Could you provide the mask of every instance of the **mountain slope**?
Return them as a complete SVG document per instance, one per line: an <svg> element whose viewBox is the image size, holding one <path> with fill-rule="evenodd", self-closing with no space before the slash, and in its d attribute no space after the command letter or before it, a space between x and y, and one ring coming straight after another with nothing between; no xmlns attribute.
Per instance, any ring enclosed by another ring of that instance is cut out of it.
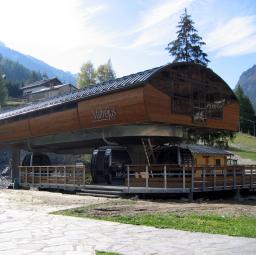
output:
<svg viewBox="0 0 256 255"><path fill-rule="evenodd" d="M25 82L29 82L32 77L32 71L22 65L7 58L2 57L1 53L0 56L0 75L6 75L6 79L13 82L18 82L20 83ZM38 78L38 79L42 79L42 75L38 72L36 74Z"/></svg>
<svg viewBox="0 0 256 255"><path fill-rule="evenodd" d="M253 105L255 110L256 110L256 65L255 65L244 72L242 74L240 77L237 85L239 84L242 88L246 96L248 96L251 101Z"/></svg>
<svg viewBox="0 0 256 255"><path fill-rule="evenodd" d="M27 68L34 71L38 71L42 73L46 73L49 78L56 77L58 77L62 82L66 82L71 83L75 85L76 83L76 79L75 75L69 72L65 72L61 70L51 66L40 60L28 55L23 54L17 51L11 49L7 47L2 43L0 41L0 54L4 57L9 59L15 62L17 62L21 64Z"/></svg>

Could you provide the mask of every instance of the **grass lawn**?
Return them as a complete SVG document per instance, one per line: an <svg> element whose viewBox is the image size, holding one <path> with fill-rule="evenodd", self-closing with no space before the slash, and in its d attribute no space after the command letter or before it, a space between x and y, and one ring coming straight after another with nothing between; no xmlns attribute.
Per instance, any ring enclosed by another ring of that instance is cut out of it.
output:
<svg viewBox="0 0 256 255"><path fill-rule="evenodd" d="M233 148L231 146L230 151L233 152L235 154L237 154L242 158L254 160L256 160L256 152L252 151L248 151L243 149Z"/></svg>
<svg viewBox="0 0 256 255"><path fill-rule="evenodd" d="M100 251L96 251L96 255L121 255L119 253L111 252Z"/></svg>
<svg viewBox="0 0 256 255"><path fill-rule="evenodd" d="M246 134L242 133L238 132L240 133L237 133L235 138L234 139L231 143L231 148L233 144L235 147L237 147L241 148L245 150L252 151L256 152L256 137Z"/></svg>
<svg viewBox="0 0 256 255"><path fill-rule="evenodd" d="M190 214L178 215L174 213L157 213L145 214L129 215L107 216L94 216L86 214L87 208L84 207L80 208L72 209L56 212L53 213L57 215L62 215L80 217L87 217L96 219L116 222L129 224L138 225L152 226L158 228L167 228L183 230L195 232L202 232L216 234L221 234L233 236L253 237L256 238L256 217L244 216L234 217L214 215L208 215Z"/></svg>
<svg viewBox="0 0 256 255"><path fill-rule="evenodd" d="M239 155L240 157L249 159L256 160L256 137L246 134L241 133L237 133L235 138L234 140L229 142L230 148L230 150L234 153Z"/></svg>

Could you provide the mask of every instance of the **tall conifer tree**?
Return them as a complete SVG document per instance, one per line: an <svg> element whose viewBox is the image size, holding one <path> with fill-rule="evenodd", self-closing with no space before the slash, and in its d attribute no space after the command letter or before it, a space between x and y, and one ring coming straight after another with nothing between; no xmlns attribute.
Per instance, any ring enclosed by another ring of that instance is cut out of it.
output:
<svg viewBox="0 0 256 255"><path fill-rule="evenodd" d="M194 22L192 20L190 15L188 15L186 8L184 12L181 16L177 28L178 28L177 35L177 39L169 43L166 49L169 53L171 57L172 55L174 58L173 62L191 62L201 64L205 66L210 62L207 58L207 54L202 51L201 47L206 43L202 41L202 37L199 36L197 31L194 26Z"/></svg>

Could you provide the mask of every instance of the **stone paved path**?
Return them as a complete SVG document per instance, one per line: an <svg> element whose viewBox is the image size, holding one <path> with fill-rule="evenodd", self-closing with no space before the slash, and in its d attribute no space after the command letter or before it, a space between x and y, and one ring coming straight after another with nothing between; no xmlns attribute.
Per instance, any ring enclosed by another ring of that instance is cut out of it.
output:
<svg viewBox="0 0 256 255"><path fill-rule="evenodd" d="M0 191L0 255L15 254L19 255L26 254L40 255L51 254L57 255L94 254L94 250L114 251L129 255L146 255L155 254L166 255L205 254L210 255L214 254L233 255L244 255L256 254L256 239L228 237L228 236L204 234L173 230L162 230L149 227L135 226L115 223L86 219L81 219L69 217L49 215L48 212L57 208L54 206L48 206L36 205L35 201L27 202L22 207L22 201L8 200Z"/></svg>

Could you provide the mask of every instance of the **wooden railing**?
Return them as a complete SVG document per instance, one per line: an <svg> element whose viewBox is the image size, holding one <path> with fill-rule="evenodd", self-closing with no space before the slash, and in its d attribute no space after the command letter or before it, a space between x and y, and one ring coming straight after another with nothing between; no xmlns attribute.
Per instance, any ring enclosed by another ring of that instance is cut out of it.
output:
<svg viewBox="0 0 256 255"><path fill-rule="evenodd" d="M220 167L212 166L198 167L174 165L127 165L127 176L126 183L129 190L132 187L142 187L146 189L152 188L173 189L181 190L184 192L189 190L189 192L219 190L228 190L242 188L250 188L248 189L256 188L256 165L243 165Z"/></svg>
<svg viewBox="0 0 256 255"><path fill-rule="evenodd" d="M86 170L87 170L85 166L69 165L63 166L19 166L20 174L19 181L21 185L28 185L35 186L44 184L57 185L69 185L76 186L85 185L85 174Z"/></svg>

